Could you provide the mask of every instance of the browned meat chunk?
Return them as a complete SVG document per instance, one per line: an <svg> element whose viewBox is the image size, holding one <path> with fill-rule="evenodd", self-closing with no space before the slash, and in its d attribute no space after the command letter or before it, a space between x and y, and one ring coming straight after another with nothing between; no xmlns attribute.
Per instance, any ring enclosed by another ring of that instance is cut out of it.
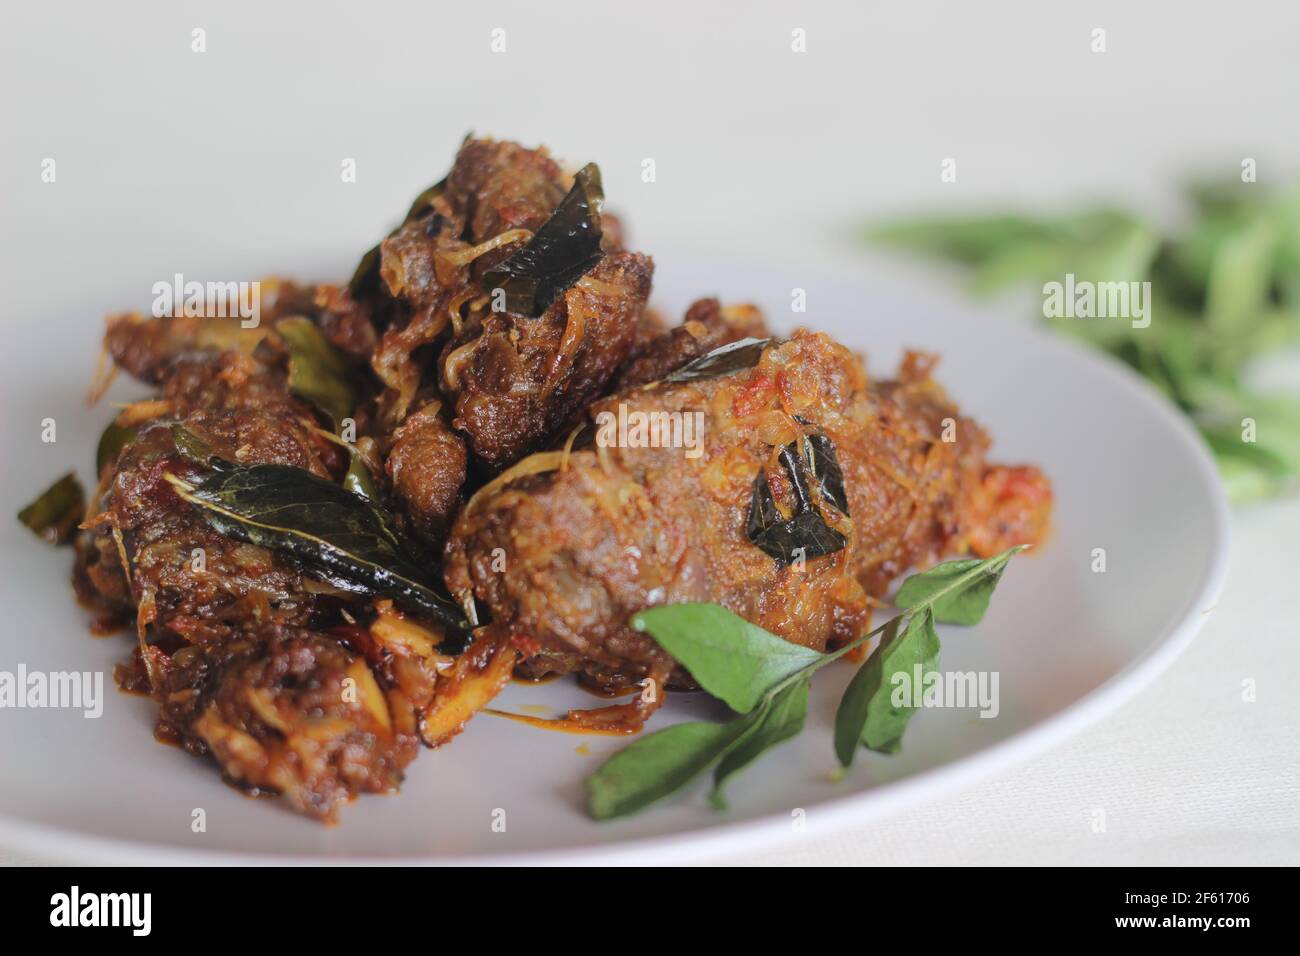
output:
<svg viewBox="0 0 1300 956"><path fill-rule="evenodd" d="M514 229L537 230L552 213L567 191L562 168L542 149L528 149L516 143L485 140L470 140L462 145L447 179L447 198L458 219L466 224L470 243L478 244ZM504 248L491 251L474 261L475 275L481 275L511 252Z"/></svg>
<svg viewBox="0 0 1300 956"><path fill-rule="evenodd" d="M353 358L368 361L374 352L378 341L378 335L370 308L353 297L347 288L330 285L323 285L316 288L313 304L320 327L332 344Z"/></svg>
<svg viewBox="0 0 1300 956"><path fill-rule="evenodd" d="M822 334L798 333L788 341L768 347L754 368L717 378L645 387L609 397L592 406L592 415L644 412L690 417L701 430L698 458L682 447L637 447L633 440L597 447L572 453L565 468L518 479L473 500L458 518L448 545L445 576L452 593L472 593L490 609L495 628L536 652L527 672L582 669L606 681L630 680L672 663L651 638L628 627L630 615L648 606L691 601L714 601L790 640L821 650L847 641L865 630L873 601L901 571L949 553L986 552L1041 534L1047 496L1045 481L1037 473L1025 483L1042 495L1019 503L1038 517L1016 526L1013 537L986 534L983 484L987 438L978 426L959 415L915 360L907 363L901 382L872 387L859 360ZM809 433L828 437L837 452L851 518L818 504L824 521L847 539L843 550L802 561L780 562L751 542L746 529L757 477L765 473L776 504L788 516L793 505L791 484L773 463L779 450ZM946 418L952 420L952 441L942 440Z"/></svg>
<svg viewBox="0 0 1300 956"><path fill-rule="evenodd" d="M152 384L161 384L172 363L183 360L211 358L225 351L252 355L279 319L293 315L315 316L317 310L313 303L316 290L276 279L261 280L259 322L251 328L245 328L240 318L178 315L147 319L136 313L119 314L109 318L104 341L105 349L117 365L136 378Z"/></svg>
<svg viewBox="0 0 1300 956"><path fill-rule="evenodd" d="M382 243L379 270L385 294L405 312L383 333L371 364L386 387L382 418L394 428L432 385L454 403L453 427L466 435L471 451L491 469L501 469L551 439L607 387L635 347L653 270L650 258L622 250L613 229L601 237L606 258L536 318L495 311L479 282L488 270L521 249L533 233L546 222L567 193L568 183L559 166L542 150L530 150L513 143L471 139L463 145L443 188L434 191L426 214L411 219ZM427 347L447 338L433 369Z"/></svg>
<svg viewBox="0 0 1300 956"><path fill-rule="evenodd" d="M213 756L229 780L250 791L280 793L297 811L326 820L334 819L340 807L357 792L394 792L402 778L402 770L417 754L419 742L412 719L396 726L389 698L404 702L399 690L385 694L366 660L333 637L301 629L266 624L223 641L183 647L170 657L159 687L161 733L182 743L191 753Z"/></svg>
<svg viewBox="0 0 1300 956"><path fill-rule="evenodd" d="M435 402L409 417L396 431L393 444L386 461L386 471L392 483L393 493L401 503L415 530L426 540L440 544L455 507L459 502L461 489L466 477L467 457L464 441L450 429L439 415L439 404Z"/></svg>
<svg viewBox="0 0 1300 956"><path fill-rule="evenodd" d="M393 790L418 746L417 711L428 703L435 678L432 662L416 657L398 662L356 627L342 637L306 628L339 620L331 591L275 552L221 535L175 493L166 476L192 477L201 470L178 449L171 424L178 421L229 462L290 465L326 478L343 470L341 451L318 433L314 412L287 392L283 373L235 352L202 359L170 359L159 398L140 404L158 420L141 423L139 433L107 467L100 509L78 549L78 584L84 596L98 597L100 606L137 608L138 646L135 667L118 670L122 686L150 691L160 704L158 735L181 742L192 752L212 756L228 778L251 790L281 792L295 809L330 821L343 801L356 793Z"/></svg>
<svg viewBox="0 0 1300 956"><path fill-rule="evenodd" d="M620 391L659 380L683 365L724 345L747 338L765 338L770 335L760 311L753 306L743 305L724 309L716 298L705 298L692 303L679 327L657 333L638 347L632 359L624 368L617 381L616 390Z"/></svg>
<svg viewBox="0 0 1300 956"><path fill-rule="evenodd" d="M504 468L576 421L590 402L600 395L634 346L640 314L650 290L653 266L648 257L620 251L609 256L537 319L522 318L505 313L490 313L468 341L449 350L444 362L443 389L456 395L454 426L466 432L476 454L495 469Z"/></svg>
<svg viewBox="0 0 1300 956"><path fill-rule="evenodd" d="M298 625L306 620L313 604L300 572L263 549L226 538L210 528L204 519L177 497L165 477L169 472L184 476L198 470L179 454L169 425L176 420L211 444L216 453L234 462L287 464L327 476L325 457L336 451L316 434L314 414L286 392L282 377L244 356L228 354L216 362L176 362L153 411L163 418L141 426L140 436L121 451L94 523L97 536L110 539L115 554L119 539L126 559L134 603L146 605L141 611L155 638L165 644L178 638L195 643L224 636L251 617ZM95 550L100 556L109 549L107 541Z"/></svg>
<svg viewBox="0 0 1300 956"><path fill-rule="evenodd" d="M117 365L139 380L153 384L160 384L173 363L186 358L200 358L206 353L213 354L228 350L250 355L265 335L265 328L243 329L239 319L188 317L145 319L136 313L110 317L104 345Z"/></svg>

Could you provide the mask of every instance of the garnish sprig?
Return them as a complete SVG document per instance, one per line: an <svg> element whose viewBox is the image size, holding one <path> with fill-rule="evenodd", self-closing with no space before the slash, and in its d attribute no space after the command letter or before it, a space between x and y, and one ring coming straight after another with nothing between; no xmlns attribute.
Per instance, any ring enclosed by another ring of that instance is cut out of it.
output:
<svg viewBox="0 0 1300 956"><path fill-rule="evenodd" d="M711 800L716 809L725 809L724 784L767 751L799 734L805 724L811 675L878 637L882 640L849 684L836 715L835 748L841 764L848 767L860 745L888 754L899 750L903 729L915 708L894 708L888 698L892 674L919 664L928 669L936 668L939 650L935 622L971 625L981 620L1009 559L1026 546L1015 546L991 558L947 562L907 578L894 601L902 613L826 655L778 637L715 604L677 604L648 609L632 617L631 627L647 632L691 674L697 684L741 715L727 723L685 722L643 737L609 759L586 780L590 814L601 820L632 814L683 787L712 766L715 772Z"/></svg>

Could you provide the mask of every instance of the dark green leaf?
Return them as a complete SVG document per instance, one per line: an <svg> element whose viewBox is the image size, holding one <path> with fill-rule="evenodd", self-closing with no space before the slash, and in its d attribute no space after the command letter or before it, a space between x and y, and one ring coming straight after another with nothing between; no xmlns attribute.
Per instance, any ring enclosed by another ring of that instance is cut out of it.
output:
<svg viewBox="0 0 1300 956"><path fill-rule="evenodd" d="M109 424L102 434L98 443L96 453L96 474L100 475L109 463L114 462L123 448L137 437L138 431L135 427L121 427L114 422Z"/></svg>
<svg viewBox="0 0 1300 956"><path fill-rule="evenodd" d="M1011 555L1024 548L1016 547L988 559L967 559L945 562L926 571L907 577L893 602L898 608L916 609L924 605L931 607L936 621L962 625L973 625L979 623L987 609L991 597Z"/></svg>
<svg viewBox="0 0 1300 956"><path fill-rule="evenodd" d="M187 461L201 467L210 467L216 458L215 453L209 442L180 423L175 423L170 426L170 431L175 445L179 454Z"/></svg>
<svg viewBox="0 0 1300 956"><path fill-rule="evenodd" d="M763 351L772 340L768 338L759 339L750 337L721 346L685 364L664 378L664 382L677 383L718 377L754 367L760 359Z"/></svg>
<svg viewBox="0 0 1300 956"><path fill-rule="evenodd" d="M643 737L610 758L585 781L590 813L596 820L604 820L637 812L653 802L675 791L703 772L723 755L745 729L746 718L722 724L695 722L677 724Z"/></svg>
<svg viewBox="0 0 1300 956"><path fill-rule="evenodd" d="M44 540L55 545L66 543L85 516L85 492L74 473L69 473L58 480L18 513L18 520Z"/></svg>
<svg viewBox="0 0 1300 956"><path fill-rule="evenodd" d="M422 191L412 202L401 224L405 225L434 213L434 203L444 192L446 185L446 177Z"/></svg>
<svg viewBox="0 0 1300 956"><path fill-rule="evenodd" d="M449 597L426 583L428 576L411 558L411 550L399 536L391 519L378 505L305 470L277 465L240 466L221 461L213 466L218 469L193 483L168 475L180 496L201 510L210 524L224 535L285 553L339 587L364 594L383 595L442 624L462 631L468 628L461 608Z"/></svg>
<svg viewBox="0 0 1300 956"><path fill-rule="evenodd" d="M552 214L523 248L495 266L484 275L482 285L488 293L499 288L505 292L505 309L514 314L534 318L541 316L555 299L573 285L600 262L604 255L600 247L602 235L600 209L604 199L599 168L591 162L575 175L574 185Z"/></svg>
<svg viewBox="0 0 1300 956"><path fill-rule="evenodd" d="M919 696L924 686L915 682L937 669L940 647L931 612L928 608L911 616L905 629L900 634L896 625L882 636L882 642L860 669L846 690L836 715L835 746L837 755L844 766L851 765L858 741L870 749L885 753L897 753L907 723L921 704ZM911 686L910 692L896 703L894 698L904 681Z"/></svg>
<svg viewBox="0 0 1300 956"><path fill-rule="evenodd" d="M850 765L862 740L863 732L869 716L873 696L879 689L882 678L880 662L870 663L878 655L874 654L857 671L844 692L836 714L834 730L834 748L840 763L846 767ZM889 621L880 637L879 647L888 646L896 640L905 615L899 615Z"/></svg>
<svg viewBox="0 0 1300 956"><path fill-rule="evenodd" d="M715 604L687 603L650 608L635 615L630 623L634 629L649 632L662 647L687 669L704 690L728 704L735 711L746 714L757 705L768 690L784 679L823 660L823 656L816 651L782 639Z"/></svg>
<svg viewBox="0 0 1300 956"><path fill-rule="evenodd" d="M784 563L791 563L800 558L811 559L840 551L848 544L843 534L828 525L814 503L814 494L810 485L810 475L817 485L817 497L848 514L842 476L831 441L823 436L817 436L820 440L816 446L809 439L793 442L781 450L779 460L788 477L795 500L793 514L787 519L776 504L766 473L761 470L755 481L746 529L748 539L766 553Z"/></svg>
<svg viewBox="0 0 1300 956"><path fill-rule="evenodd" d="M349 465L341 481L342 487L365 499L378 502L380 499L373 475L356 445L352 444L333 432L325 429L317 429L318 433L324 438L347 450L349 457Z"/></svg>
<svg viewBox="0 0 1300 956"><path fill-rule="evenodd" d="M742 720L747 725L744 731L723 755L715 771L711 799L715 809L725 809L724 787L728 779L750 764L764 753L802 732L807 714L810 678L805 676L798 679L763 702L760 707Z"/></svg>
<svg viewBox="0 0 1300 956"><path fill-rule="evenodd" d="M349 291L356 298L364 297L377 289L379 284L380 276L381 246L377 245L368 250L360 260L349 283Z"/></svg>
<svg viewBox="0 0 1300 956"><path fill-rule="evenodd" d="M803 456L809 481L816 487L821 499L847 517L850 513L844 485L842 472L833 443L830 438L822 434L812 434L804 437L802 443L804 449Z"/></svg>
<svg viewBox="0 0 1300 956"><path fill-rule="evenodd" d="M350 449L350 455L349 466L342 480L342 486L347 490L365 499L372 501L378 501L378 493L374 483L373 476L359 453L354 449Z"/></svg>
<svg viewBox="0 0 1300 956"><path fill-rule="evenodd" d="M275 329L284 341L288 352L288 386L291 391L314 404L329 415L337 423L350 416L355 409L357 398L346 359L338 349L332 345L317 325L305 317L291 317L277 322Z"/></svg>

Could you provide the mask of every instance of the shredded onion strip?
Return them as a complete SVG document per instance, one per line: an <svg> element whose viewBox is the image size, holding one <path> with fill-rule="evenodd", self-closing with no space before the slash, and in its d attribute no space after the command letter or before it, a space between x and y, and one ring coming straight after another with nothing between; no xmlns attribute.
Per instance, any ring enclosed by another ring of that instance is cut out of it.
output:
<svg viewBox="0 0 1300 956"><path fill-rule="evenodd" d="M461 332L463 321L461 314L461 309L466 302L474 298L476 291L473 287L468 287L453 296L447 307L447 313L451 323L454 335L459 336Z"/></svg>
<svg viewBox="0 0 1300 956"><path fill-rule="evenodd" d="M581 423L572 430L567 438L562 451L562 455L559 467L560 472L567 472L573 446L578 436L586 427L586 423Z"/></svg>
<svg viewBox="0 0 1300 956"><path fill-rule="evenodd" d="M521 460L476 491L466 504L463 513L466 517L474 515L484 500L494 494L508 483L522 477L554 471L560 469L567 459L567 453L560 451L549 451L536 453Z"/></svg>
<svg viewBox="0 0 1300 956"><path fill-rule="evenodd" d="M95 372L86 395L86 404L93 407L99 402L117 377L119 369L116 363L110 361L107 346L102 346L98 356Z"/></svg>
<svg viewBox="0 0 1300 956"><path fill-rule="evenodd" d="M617 285L597 279L588 274L579 279L576 285L586 291L600 296L617 297L622 295L623 289Z"/></svg>
<svg viewBox="0 0 1300 956"><path fill-rule="evenodd" d="M130 428L140 424L163 416L172 412L174 406L170 400L162 399L148 399L121 406L121 411L116 421L117 425L124 428Z"/></svg>
<svg viewBox="0 0 1300 956"><path fill-rule="evenodd" d="M438 256L444 261L456 266L464 265L473 261L482 255L495 249L519 241L529 241L533 235L532 231L525 229L513 229L502 233L477 245L452 252L439 252Z"/></svg>
<svg viewBox="0 0 1300 956"><path fill-rule="evenodd" d="M455 348L447 357L444 363L443 374L446 387L452 391L459 391L461 387L461 372L464 365L469 359L481 338L481 336Z"/></svg>
<svg viewBox="0 0 1300 956"><path fill-rule="evenodd" d="M572 364L578 350L585 336L585 314L581 306L574 308L571 303L567 316L565 330L558 350L547 376L547 389L555 388L555 385Z"/></svg>

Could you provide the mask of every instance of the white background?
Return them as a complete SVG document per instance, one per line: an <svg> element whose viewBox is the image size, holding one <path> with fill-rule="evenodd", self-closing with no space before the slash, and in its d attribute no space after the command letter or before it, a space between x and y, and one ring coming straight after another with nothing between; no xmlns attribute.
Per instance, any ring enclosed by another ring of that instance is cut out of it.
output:
<svg viewBox="0 0 1300 956"><path fill-rule="evenodd" d="M9 334L52 295L94 323L109 307L143 306L158 275L258 277L282 259L336 263L340 274L421 188L439 177L466 131L545 144L571 162L600 161L611 206L623 212L636 248L680 255L698 251L863 275L931 276L865 249L856 236L873 215L1006 204L1049 208L1100 196L1133 203L1166 221L1177 220L1176 183L1192 174L1234 175L1243 157L1257 159L1261 183L1286 181L1300 170L1300 125L1295 122L1300 11L1284 3L478 3L6 3L0 22L0 313ZM1081 862L1300 862L1300 697L1300 591L1294 584L1300 504L1293 501L1238 512L1229 588L1194 647L1150 691L1072 744L980 788L828 843L810 843L750 862ZM43 158L57 159L58 189L39 182ZM192 28L206 29L207 53L190 52ZM957 183L940 183L940 162L956 159ZM342 159L356 159L358 182L340 182ZM1107 52L1091 53L1091 30L1105 28ZM806 29L807 53L791 52L792 29ZM490 52L492 29L505 29L506 53ZM656 161L657 182L640 181L645 158ZM1242 681L1256 681L1256 702L1242 701ZM125 221L135 225L130 245L115 241ZM862 317L863 322L906 322L896 315Z"/></svg>

